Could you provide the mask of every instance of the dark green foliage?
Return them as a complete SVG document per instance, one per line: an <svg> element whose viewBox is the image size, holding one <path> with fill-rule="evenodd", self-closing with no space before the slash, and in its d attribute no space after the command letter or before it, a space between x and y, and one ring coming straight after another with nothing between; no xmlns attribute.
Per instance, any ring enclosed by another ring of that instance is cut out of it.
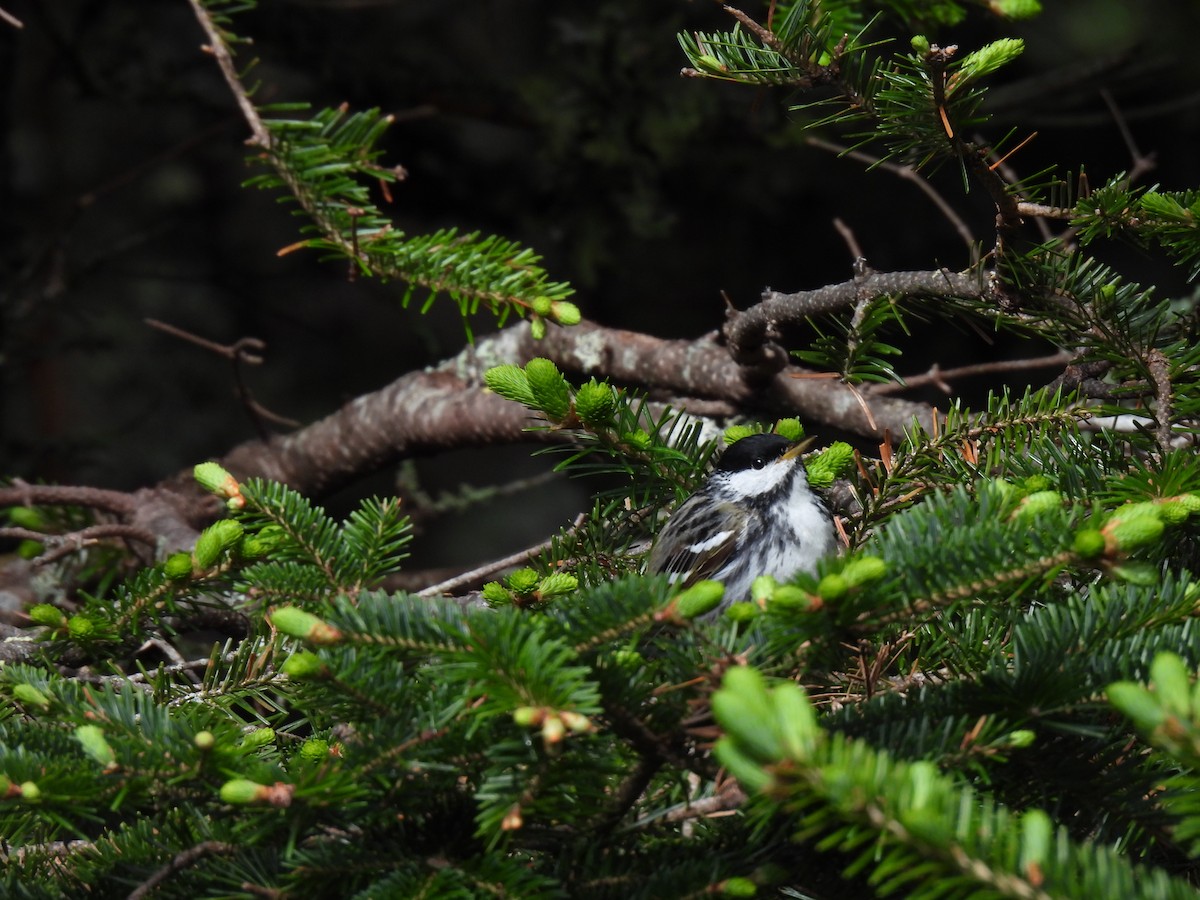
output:
<svg viewBox="0 0 1200 900"><path fill-rule="evenodd" d="M1088 242L1117 235L1126 236L1144 245L1158 244L1180 264L1188 267L1188 277L1193 280L1200 272L1200 243L1197 239L1198 217L1200 213L1200 192L1193 190L1172 192L1153 189L1144 191L1131 186L1124 175L1117 175L1105 185L1076 202L1074 224L1079 227L1081 240Z"/></svg>
<svg viewBox="0 0 1200 900"><path fill-rule="evenodd" d="M214 654L201 681L164 671L138 686L116 679L88 686L36 667L5 669L4 833L25 844L76 839L95 847L72 875L102 885L145 879L167 858L202 847L166 895L216 896L238 884L384 897L394 890L474 891L493 878L523 896L606 896L613 873L638 876L634 896L673 896L738 877L804 885L788 873L789 843L799 836L850 864L846 877L914 896L958 884L956 896L1030 876L1020 848L1030 804L1069 819L1072 830L1041 863L1047 878L1076 880L1101 896L1179 895L1182 883L1159 872L1134 873L1120 853L1167 859L1181 852L1161 837L1161 822L1189 813L1184 799L1168 813L1147 798L1165 768L1121 752L1130 739L1098 697L1115 680L1144 678L1156 648L1169 645L1200 666L1193 619L1196 591L1152 542L1126 538L1093 560L1073 550L1079 530L1093 520L1104 528L1154 495L1147 470L1111 477L1118 488L1025 509L1039 491L998 479L965 481L949 453L924 456L924 477L958 483L884 522L859 553L834 560L801 586L818 602L805 610L772 604L750 623L665 624L654 615L672 596L662 581L629 576L557 597L538 612L481 609L349 587L342 573L394 567L402 524L375 503L339 528L290 491L268 484L245 485L247 534L279 527L272 560L235 562L227 575L250 591L309 608L330 631L305 648L271 633L264 602L244 608L256 638ZM686 839L666 819L686 801L688 771L707 783L715 764L701 749L709 720L701 712L721 673L739 657L845 698L819 720L834 734L805 765L804 792L780 771L793 829L772 837L733 818L711 820ZM1064 435L1054 446L1086 449L1066 417L1040 416L1032 400L1009 411L995 408L991 436L1011 459ZM1169 498L1200 489L1196 466L1176 459L1162 471ZM1157 575L1145 586L1111 578L1131 552ZM939 439L948 448L981 423L966 415ZM91 725L112 751L111 762L77 735ZM821 604L827 581L841 572L850 588ZM1168 526L1177 539L1195 540L1187 512ZM892 655L881 670L858 668L874 652ZM145 578L126 589L154 594L163 582ZM162 822L154 836L130 823L139 816Z"/></svg>
<svg viewBox="0 0 1200 900"><path fill-rule="evenodd" d="M899 380L887 357L900 355L900 350L880 339L880 335L890 326L907 331L894 299L885 298L861 305L851 313L832 321L833 332L826 333L821 323L814 323L818 335L810 349L795 352L796 357L812 367L828 371L837 371L847 383L858 384L867 381L887 383Z"/></svg>

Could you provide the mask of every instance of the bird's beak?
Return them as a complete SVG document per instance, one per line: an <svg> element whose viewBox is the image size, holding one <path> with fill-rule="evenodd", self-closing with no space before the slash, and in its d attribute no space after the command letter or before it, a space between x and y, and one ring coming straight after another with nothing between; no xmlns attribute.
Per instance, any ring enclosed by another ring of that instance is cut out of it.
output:
<svg viewBox="0 0 1200 900"><path fill-rule="evenodd" d="M814 436L810 436L796 443L785 451L780 457L781 460L788 460L795 459L817 441Z"/></svg>

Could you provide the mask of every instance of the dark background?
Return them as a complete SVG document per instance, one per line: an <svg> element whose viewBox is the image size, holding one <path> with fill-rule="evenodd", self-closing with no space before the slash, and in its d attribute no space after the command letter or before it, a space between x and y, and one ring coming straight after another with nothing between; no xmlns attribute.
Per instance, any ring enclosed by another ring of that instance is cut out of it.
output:
<svg viewBox="0 0 1200 900"><path fill-rule="evenodd" d="M0 475L126 488L146 485L255 436L223 360L144 325L151 316L227 344L249 334L268 342L267 364L250 372L255 396L273 411L306 423L410 370L455 353L464 333L453 305L439 302L427 316L399 309L400 286L347 280L345 265L277 251L297 240L300 222L271 194L243 187L246 132L186 0L0 2L26 26L0 28ZM851 254L831 223L841 217L876 270L966 266L967 251L948 223L912 184L806 145L788 93L681 78L677 31L727 29L732 23L715 5L701 2L390 2L266 2L234 23L255 41L261 99L382 108L398 117L386 140L387 158L410 172L389 209L409 234L449 225L498 233L536 248L553 278L574 283L584 315L603 323L684 338L720 325L724 290L739 307L752 304L764 286L795 291L849 278ZM1158 166L1146 180L1174 190L1200 185L1197 155L1200 7L1188 2L1051 1L1042 17L1008 24L981 14L957 29L922 26L934 41L970 49L999 36L1025 37L1028 51L997 83L988 138L1039 133L1011 162L1023 176L1052 165L1101 183L1132 161L1100 88L1109 90L1142 152L1155 154ZM918 322L897 370L918 373L935 360L946 367L1014 352L1009 344ZM422 483L432 491L487 479L483 462L516 477L546 468L518 447L509 453L466 452L420 465ZM1132 279L1157 284L1167 296L1190 296L1193 288L1156 255L1117 244L1104 252ZM978 189L964 195L959 171L947 165L932 180L986 242L994 213ZM495 553L545 535L544 523L520 531L509 521L464 534L460 516L457 544L496 541ZM545 493L549 521L563 521L581 506L581 492L560 487ZM906 48L909 34L884 20L872 33ZM384 473L362 490L389 490L395 473ZM976 402L987 385L965 384L966 399ZM461 548L425 560L481 555Z"/></svg>

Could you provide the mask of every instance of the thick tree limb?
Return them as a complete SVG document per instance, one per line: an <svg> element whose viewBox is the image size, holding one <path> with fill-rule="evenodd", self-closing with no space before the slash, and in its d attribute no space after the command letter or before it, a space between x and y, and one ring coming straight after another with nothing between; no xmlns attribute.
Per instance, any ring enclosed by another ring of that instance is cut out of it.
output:
<svg viewBox="0 0 1200 900"><path fill-rule="evenodd" d="M687 396L729 401L740 409L776 415L790 414L866 436L881 437L885 429L899 436L916 419L929 427L932 411L918 404L891 398L871 398L871 409L878 428L872 428L850 388L824 380L796 379L804 370L789 369L766 384L750 384L722 346L711 340L668 340L584 322L571 328L555 328L541 341L534 340L525 322L485 338L433 369L405 375L378 391L361 396L326 418L287 435L240 445L220 461L237 477L259 476L285 482L305 493L321 494L400 459L462 447L564 439L555 433L527 430L535 421L525 408L485 391L482 377L490 367L504 363L521 365L536 356L547 356L564 370L586 376L609 377L618 382Z"/></svg>
<svg viewBox="0 0 1200 900"><path fill-rule="evenodd" d="M406 374L381 390L360 396L326 418L284 436L241 444L220 461L238 478L255 475L287 483L304 493L322 494L402 458L464 447L553 439L555 437L524 431L534 423L527 409L483 390L482 382L465 379L442 369Z"/></svg>
<svg viewBox="0 0 1200 900"><path fill-rule="evenodd" d="M725 401L741 410L768 415L798 415L809 421L874 438L902 434L916 420L928 429L933 411L919 404L888 397L868 397L871 418L849 388L826 379L795 378L804 370L789 368L765 383L751 383L723 346L712 340L668 340L584 322L572 328L555 328L541 342L533 339L525 322L485 338L433 369L406 374L380 390L360 396L327 417L288 434L240 444L219 461L238 478L262 477L283 482L306 494L321 495L404 458L464 447L566 439L563 434L528 430L535 422L528 411L483 389L483 376L488 368L503 363L522 364L536 356L547 356L566 371L685 396ZM194 486L190 467L158 485L135 492L120 508L126 522L158 536L165 549L189 546L197 530L219 513L219 502ZM22 502L21 488L12 487L10 502ZM86 505L86 493L76 499Z"/></svg>
<svg viewBox="0 0 1200 900"><path fill-rule="evenodd" d="M716 339L668 340L584 322L572 328L554 328L542 341L535 341L526 322L485 338L435 368L406 374L380 390L359 397L323 419L285 435L243 443L219 461L239 479L255 476L281 481L308 495L321 495L402 459L458 448L570 439L564 432L529 429L538 421L523 407L484 389L483 373L498 363L523 364L535 356L547 356L564 370L683 397L726 403L736 410L768 416L798 415L806 420L875 438L902 434L915 420L930 429L933 409L892 397L856 398L850 388L827 379L795 378L804 371L790 367L767 381L753 381ZM50 488L19 483L0 489L0 504L65 503L97 507L117 516L130 529L156 538L160 555L192 546L200 529L222 514L221 502L195 485L190 466L165 481L129 494L83 488ZM21 573L9 573L14 598L28 593L22 581L31 571L27 564ZM21 659L33 645L5 643L4 652Z"/></svg>
<svg viewBox="0 0 1200 900"><path fill-rule="evenodd" d="M885 431L899 437L916 422L929 429L932 424L932 410L924 405L891 398L869 398L874 426L850 387L827 379L803 378L816 373L797 367L787 367L764 383L747 374L725 347L713 340L669 341L583 322L574 328L552 331L542 343L542 352L563 368L586 375L607 375L619 381L670 390L681 395L728 400L744 411L776 415L797 415L803 419L872 438L882 438ZM527 329L511 330L518 339Z"/></svg>

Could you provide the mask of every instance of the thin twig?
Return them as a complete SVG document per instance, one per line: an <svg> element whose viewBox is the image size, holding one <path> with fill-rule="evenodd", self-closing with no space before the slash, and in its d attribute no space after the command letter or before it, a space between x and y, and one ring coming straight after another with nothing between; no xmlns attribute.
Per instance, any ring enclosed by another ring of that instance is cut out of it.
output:
<svg viewBox="0 0 1200 900"><path fill-rule="evenodd" d="M723 9L741 23L747 30L751 32L766 46L782 55L786 55L779 39L774 33L757 22L741 10L728 5L723 5Z"/></svg>
<svg viewBox="0 0 1200 900"><path fill-rule="evenodd" d="M217 841L204 841L178 853L170 861L160 868L128 895L128 900L142 900L149 895L151 891L175 873L194 864L205 856L233 853L237 849L234 844Z"/></svg>
<svg viewBox="0 0 1200 900"><path fill-rule="evenodd" d="M250 143L269 151L273 144L270 134L252 102L246 89L241 80L231 52L220 31L209 15L200 0L189 0L198 20L208 37L209 43L206 48L214 57L242 112L243 116L250 128L253 136Z"/></svg>
<svg viewBox="0 0 1200 900"><path fill-rule="evenodd" d="M50 534L21 527L0 527L0 538L30 540L45 544L49 549L34 561L34 565L45 565L63 556L97 544L104 538L118 538L138 541L153 548L157 545L157 536L136 526L114 523L108 523L89 526L79 530L61 534Z"/></svg>
<svg viewBox="0 0 1200 900"><path fill-rule="evenodd" d="M651 816L638 820L634 827L643 827L656 821L681 822L703 817L717 817L738 809L746 802L747 796L734 779L728 779L719 786L714 794L697 800L690 800L669 809L664 814Z"/></svg>
<svg viewBox="0 0 1200 900"><path fill-rule="evenodd" d="M300 423L269 410L256 400L246 382L243 365L261 365L264 360L263 354L267 344L257 337L243 337L228 345L215 342L173 325L151 318L145 318L145 323L158 330L198 346L230 361L232 366L235 394L247 413L261 440L266 441L271 437L262 421L293 428L299 427Z"/></svg>
<svg viewBox="0 0 1200 900"><path fill-rule="evenodd" d="M1125 118L1108 89L1100 88L1100 95L1108 107L1130 155L1132 163L1130 170L1126 175L1125 182L1130 185L1135 184L1142 176L1156 167L1156 160L1154 154L1143 154L1138 147Z"/></svg>
<svg viewBox="0 0 1200 900"><path fill-rule="evenodd" d="M509 568L523 564L552 547L554 539L550 538L540 543L500 559L495 560L419 591L417 597L431 597L451 594L469 585L475 584ZM584 516L579 515L572 525L572 529L577 528L584 521Z"/></svg>
<svg viewBox="0 0 1200 900"><path fill-rule="evenodd" d="M69 676L72 680L103 685L113 685L118 688L128 685L134 685L148 692L154 691L148 680L164 675L172 675L184 673L202 672L209 666L211 659L209 655L177 664L156 666L152 671L137 671L126 674L114 675L99 675L83 670L70 671ZM219 659L223 662L229 662L233 657L234 653L227 653Z"/></svg>
<svg viewBox="0 0 1200 900"><path fill-rule="evenodd" d="M414 460L407 459L402 462L396 479L397 493L408 509L409 518L415 523L422 523L449 513L456 513L468 510L483 503L513 496L564 478L561 472L551 470L497 484L479 487L463 484L453 491L443 491L434 497L420 485Z"/></svg>
<svg viewBox="0 0 1200 900"><path fill-rule="evenodd" d="M145 641L137 650L139 654L150 649L156 649L166 657L171 663L174 668L179 668L187 665L187 662L177 649L161 638L153 637Z"/></svg>
<svg viewBox="0 0 1200 900"><path fill-rule="evenodd" d="M145 318L143 322L155 329L188 342L230 360L236 360L240 355L244 362L256 366L264 362L260 353L266 349L265 342L258 338L248 337L242 338L233 345L220 344L174 325L152 318Z"/></svg>
<svg viewBox="0 0 1200 900"><path fill-rule="evenodd" d="M865 255L852 229L841 218L835 217L833 220L833 225L846 244L851 254L851 258L856 262L865 259Z"/></svg>
<svg viewBox="0 0 1200 900"><path fill-rule="evenodd" d="M1043 242L1059 241L1065 243L1074 234L1069 228L1063 235L1056 237L1051 231L1047 219L1069 219L1073 214L1072 209L1061 209L1024 202L1018 198L1016 204L1017 212L1021 217L1028 216L1033 219ZM1007 162L1013 153L1027 142L1026 141L989 165L989 169L999 172L1002 177L1011 184L1019 184L1020 180L1016 170ZM976 135L974 140L982 147L985 143L982 136ZM1057 215L1052 213L1062 213Z"/></svg>
<svg viewBox="0 0 1200 900"><path fill-rule="evenodd" d="M1131 414L1124 414L1115 416L1091 416L1080 420L1079 425L1081 430L1093 432L1111 432L1127 434L1144 433L1154 433L1160 424L1153 418ZM1177 431L1173 428L1164 449L1178 449L1196 445L1196 428L1194 423L1181 423Z"/></svg>
<svg viewBox="0 0 1200 900"><path fill-rule="evenodd" d="M858 150L854 150L820 138L810 137L804 142L809 145L835 153L841 156L862 162L871 167L877 167L889 172L904 180L910 181L930 199L959 235L967 247L972 265L977 262L978 252L978 243L966 223L957 213L951 205L917 170L910 166L899 165L873 156Z"/></svg>

